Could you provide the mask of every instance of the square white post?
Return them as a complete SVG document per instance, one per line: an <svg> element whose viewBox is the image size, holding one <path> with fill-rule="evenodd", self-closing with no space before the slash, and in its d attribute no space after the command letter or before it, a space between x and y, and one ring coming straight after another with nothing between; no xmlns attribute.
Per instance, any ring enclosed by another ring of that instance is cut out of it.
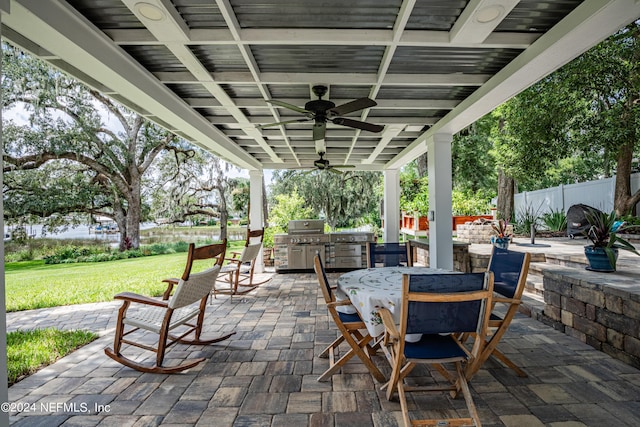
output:
<svg viewBox="0 0 640 427"><path fill-rule="evenodd" d="M399 205L400 193L399 170L395 169L389 169L384 171L384 226L383 237L385 242L397 242L399 239L399 232L400 214Z"/></svg>
<svg viewBox="0 0 640 427"><path fill-rule="evenodd" d="M453 138L451 134L436 134L427 141L428 152L427 156L428 168L429 208L429 262L431 267L453 270L452 208L452 177L451 154L451 144Z"/></svg>
<svg viewBox="0 0 640 427"><path fill-rule="evenodd" d="M5 276L4 273L0 279L0 402L8 402L8 385L7 362L6 331L6 296ZM9 411L0 411L0 425L9 425ZM9 1L3 0L0 3L0 16L5 13L9 13ZM4 154L3 134L2 130L1 111L0 113L0 148ZM4 262L4 244L0 248L0 261L2 268L3 273L5 269ZM3 171L0 171L0 187L3 187ZM4 230L4 224L3 215L0 215L0 224ZM0 213L3 213L3 200L0 198ZM2 67L0 63L0 76L2 73Z"/></svg>
<svg viewBox="0 0 640 427"><path fill-rule="evenodd" d="M264 226L263 209L263 195L262 191L263 185L263 170L249 170L250 186L250 203L249 222L248 227L253 230L262 228ZM264 272L264 261L262 256L258 256L255 266L255 272L260 273Z"/></svg>

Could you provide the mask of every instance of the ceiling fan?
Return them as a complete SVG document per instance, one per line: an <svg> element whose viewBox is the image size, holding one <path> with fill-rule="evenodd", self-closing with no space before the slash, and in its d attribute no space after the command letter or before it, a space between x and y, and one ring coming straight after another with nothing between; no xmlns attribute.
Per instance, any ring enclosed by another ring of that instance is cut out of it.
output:
<svg viewBox="0 0 640 427"><path fill-rule="evenodd" d="M318 170L322 171L325 170L331 172L341 174L339 173L343 173L337 169L350 168L355 168L355 165L338 165L334 166L330 165L329 161L322 157L326 154L323 152L318 152L320 158L314 161L313 166L314 164L314 170Z"/></svg>
<svg viewBox="0 0 640 427"><path fill-rule="evenodd" d="M276 100L267 100L267 102L304 114L306 118L297 119L257 126L263 128L298 122L302 122L314 119L315 123L313 129L313 140L320 140L325 138L327 121L340 125L376 133L381 132L384 128L384 126L347 118L340 117L346 114L375 106L377 103L373 100L369 98L359 98L341 105L337 106L332 102L321 98L327 93L327 86L321 85L316 85L311 88L318 99L314 100L308 101L303 108L284 102Z"/></svg>

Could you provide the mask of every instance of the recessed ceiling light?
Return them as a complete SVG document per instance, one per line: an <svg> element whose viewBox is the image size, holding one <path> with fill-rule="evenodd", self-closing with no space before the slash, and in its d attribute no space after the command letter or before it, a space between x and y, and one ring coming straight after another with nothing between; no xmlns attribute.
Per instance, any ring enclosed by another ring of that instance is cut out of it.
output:
<svg viewBox="0 0 640 427"><path fill-rule="evenodd" d="M476 21L480 23L487 23L493 21L499 17L504 13L504 7L497 5L492 5L494 6L489 6L480 10L476 12L475 17Z"/></svg>
<svg viewBox="0 0 640 427"><path fill-rule="evenodd" d="M154 5L149 3L141 2L135 4L135 10L143 17L149 20L154 21L161 21L165 19L165 13L161 9Z"/></svg>

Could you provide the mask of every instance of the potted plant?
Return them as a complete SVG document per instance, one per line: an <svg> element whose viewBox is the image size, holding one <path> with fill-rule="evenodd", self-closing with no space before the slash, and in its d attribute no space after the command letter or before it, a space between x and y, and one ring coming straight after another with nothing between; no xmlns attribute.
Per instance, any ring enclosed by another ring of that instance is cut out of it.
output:
<svg viewBox="0 0 640 427"><path fill-rule="evenodd" d="M274 246L274 235L278 230L278 226L272 226L267 228L266 226L263 239L263 259L264 265L269 267L273 266L274 262L273 256Z"/></svg>
<svg viewBox="0 0 640 427"><path fill-rule="evenodd" d="M511 238L512 234L508 232L508 221L501 219L492 224L492 228L497 234L497 236L491 236L491 243L498 248L507 249Z"/></svg>
<svg viewBox="0 0 640 427"><path fill-rule="evenodd" d="M633 245L618 235L619 232L635 228L637 226L630 226L626 227L622 221L617 221L615 211L608 214L594 208L585 210L585 218L588 224L588 228L583 232L592 244L585 247L585 254L589 264L587 270L606 272L615 272L619 249L626 250L640 256L640 254Z"/></svg>

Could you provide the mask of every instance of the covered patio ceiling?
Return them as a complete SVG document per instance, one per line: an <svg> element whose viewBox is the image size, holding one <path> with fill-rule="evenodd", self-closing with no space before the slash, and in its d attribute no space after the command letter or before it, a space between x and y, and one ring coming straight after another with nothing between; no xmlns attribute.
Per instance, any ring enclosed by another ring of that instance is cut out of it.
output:
<svg viewBox="0 0 640 427"><path fill-rule="evenodd" d="M322 150L332 165L353 165L362 170L397 169L426 151L426 141L436 133L454 134L511 97L640 16L639 0L328 0L275 0L258 2L245 0L6 0L2 17L2 36L161 125L242 168L251 170L311 167ZM300 107L314 97L312 86L320 84L329 88L326 97L337 105L368 96L378 105L343 115L347 118L385 126L379 134L328 122L324 139L313 140L313 120L263 128L258 125L306 118L304 114L266 100L275 100Z"/></svg>

